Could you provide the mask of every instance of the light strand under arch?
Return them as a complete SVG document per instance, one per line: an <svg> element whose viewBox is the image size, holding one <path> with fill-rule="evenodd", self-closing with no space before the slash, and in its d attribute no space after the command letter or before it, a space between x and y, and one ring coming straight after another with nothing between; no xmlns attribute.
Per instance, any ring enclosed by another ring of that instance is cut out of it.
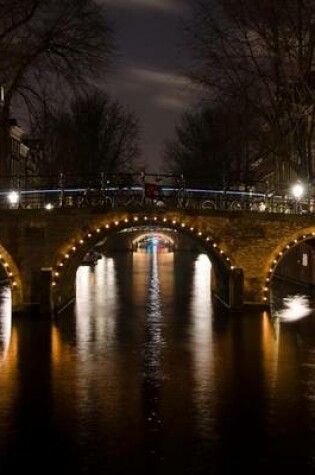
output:
<svg viewBox="0 0 315 475"><path fill-rule="evenodd" d="M276 255L273 259L269 268L268 274L265 280L263 290L263 298L264 302L270 302L270 286L271 280L276 268L279 263L283 258L292 248L298 246L296 245L300 243L310 239L314 239L315 235L315 232L310 232L297 237L293 240L289 241Z"/></svg>
<svg viewBox="0 0 315 475"><path fill-rule="evenodd" d="M58 260L52 271L52 287L56 288L62 276L62 273L67 261L83 246L102 232L111 230L120 227L126 227L132 223L137 224L152 222L156 225L163 225L168 224L177 230L186 230L199 239L204 242L205 246L210 248L216 252L224 261L231 271L235 268L226 252L222 250L217 242L210 236L199 228L192 227L187 222L173 218L156 216L134 216L130 218L125 218L121 220L114 219L101 226L96 227L92 229L88 229L83 237L77 241L72 243L62 256Z"/></svg>

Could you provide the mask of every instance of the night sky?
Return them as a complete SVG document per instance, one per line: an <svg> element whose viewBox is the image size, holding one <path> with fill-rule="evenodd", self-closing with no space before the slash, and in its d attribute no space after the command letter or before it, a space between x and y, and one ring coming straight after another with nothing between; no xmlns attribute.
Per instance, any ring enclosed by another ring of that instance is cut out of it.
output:
<svg viewBox="0 0 315 475"><path fill-rule="evenodd" d="M117 50L112 72L104 79L104 87L114 98L118 99L127 107L136 113L139 118L142 138L142 156L141 161L145 167L146 172L152 173L162 171L163 164L161 158L163 143L167 138L172 138L174 131L174 126L183 111L191 106L196 98L192 87L184 76L184 72L188 62L188 56L183 45L182 30L182 25L189 17L188 0L102 0L106 5L110 21L115 25Z"/></svg>

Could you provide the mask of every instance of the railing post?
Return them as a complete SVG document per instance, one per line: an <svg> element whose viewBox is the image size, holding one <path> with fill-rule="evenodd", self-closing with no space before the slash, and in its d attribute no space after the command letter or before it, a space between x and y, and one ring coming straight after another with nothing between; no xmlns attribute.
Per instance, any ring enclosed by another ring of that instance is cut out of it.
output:
<svg viewBox="0 0 315 475"><path fill-rule="evenodd" d="M101 201L102 206L105 202L106 188L105 178L105 174L102 170L100 173L100 177L101 193L101 197L100 195Z"/></svg>
<svg viewBox="0 0 315 475"><path fill-rule="evenodd" d="M101 173L100 171L101 179L101 191L104 191L105 189L105 175L103 171Z"/></svg>
<svg viewBox="0 0 315 475"><path fill-rule="evenodd" d="M17 185L18 201L18 208L22 207L21 206L21 193L20 195L21 188L20 177L18 174L17 179Z"/></svg>
<svg viewBox="0 0 315 475"><path fill-rule="evenodd" d="M60 191L59 200L59 206L62 207L64 206L64 174L62 171L59 176L59 187Z"/></svg>

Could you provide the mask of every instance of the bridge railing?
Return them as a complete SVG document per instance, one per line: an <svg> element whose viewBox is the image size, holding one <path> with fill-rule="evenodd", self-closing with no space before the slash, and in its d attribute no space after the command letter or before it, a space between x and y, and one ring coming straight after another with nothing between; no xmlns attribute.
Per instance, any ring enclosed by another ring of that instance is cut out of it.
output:
<svg viewBox="0 0 315 475"><path fill-rule="evenodd" d="M157 207L180 208L188 208L208 210L223 210L289 214L315 214L315 200L311 198L296 200L291 195L283 196L239 190L227 190L192 187L186 186L182 177L171 175L157 175L129 174L107 176L102 173L96 176L68 175L61 174L57 175L18 177L5 177L0 180L0 208L5 209L26 208L24 209L64 207L78 208L87 207L98 207L102 208L125 207L133 208L150 206Z"/></svg>

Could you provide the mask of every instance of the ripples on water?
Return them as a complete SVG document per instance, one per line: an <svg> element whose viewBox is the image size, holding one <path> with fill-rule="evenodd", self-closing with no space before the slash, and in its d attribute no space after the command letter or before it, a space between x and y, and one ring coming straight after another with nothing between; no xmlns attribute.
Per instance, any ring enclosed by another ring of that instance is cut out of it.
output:
<svg viewBox="0 0 315 475"><path fill-rule="evenodd" d="M210 293L211 267L206 255L161 253L154 252L150 254L123 254L101 259L95 268L80 267L77 276L77 300L74 314L65 315L53 323L50 319L10 319L10 292L3 288L0 298L0 464L5 473L14 473L22 466L33 473L51 472L73 474L177 474L282 473L292 471L303 474L315 473L315 328L313 311L289 324L274 313L292 308L292 301L282 301L288 294L274 292L273 315L257 311L229 314L213 306ZM298 302L305 312L314 307L310 296L303 296Z"/></svg>

